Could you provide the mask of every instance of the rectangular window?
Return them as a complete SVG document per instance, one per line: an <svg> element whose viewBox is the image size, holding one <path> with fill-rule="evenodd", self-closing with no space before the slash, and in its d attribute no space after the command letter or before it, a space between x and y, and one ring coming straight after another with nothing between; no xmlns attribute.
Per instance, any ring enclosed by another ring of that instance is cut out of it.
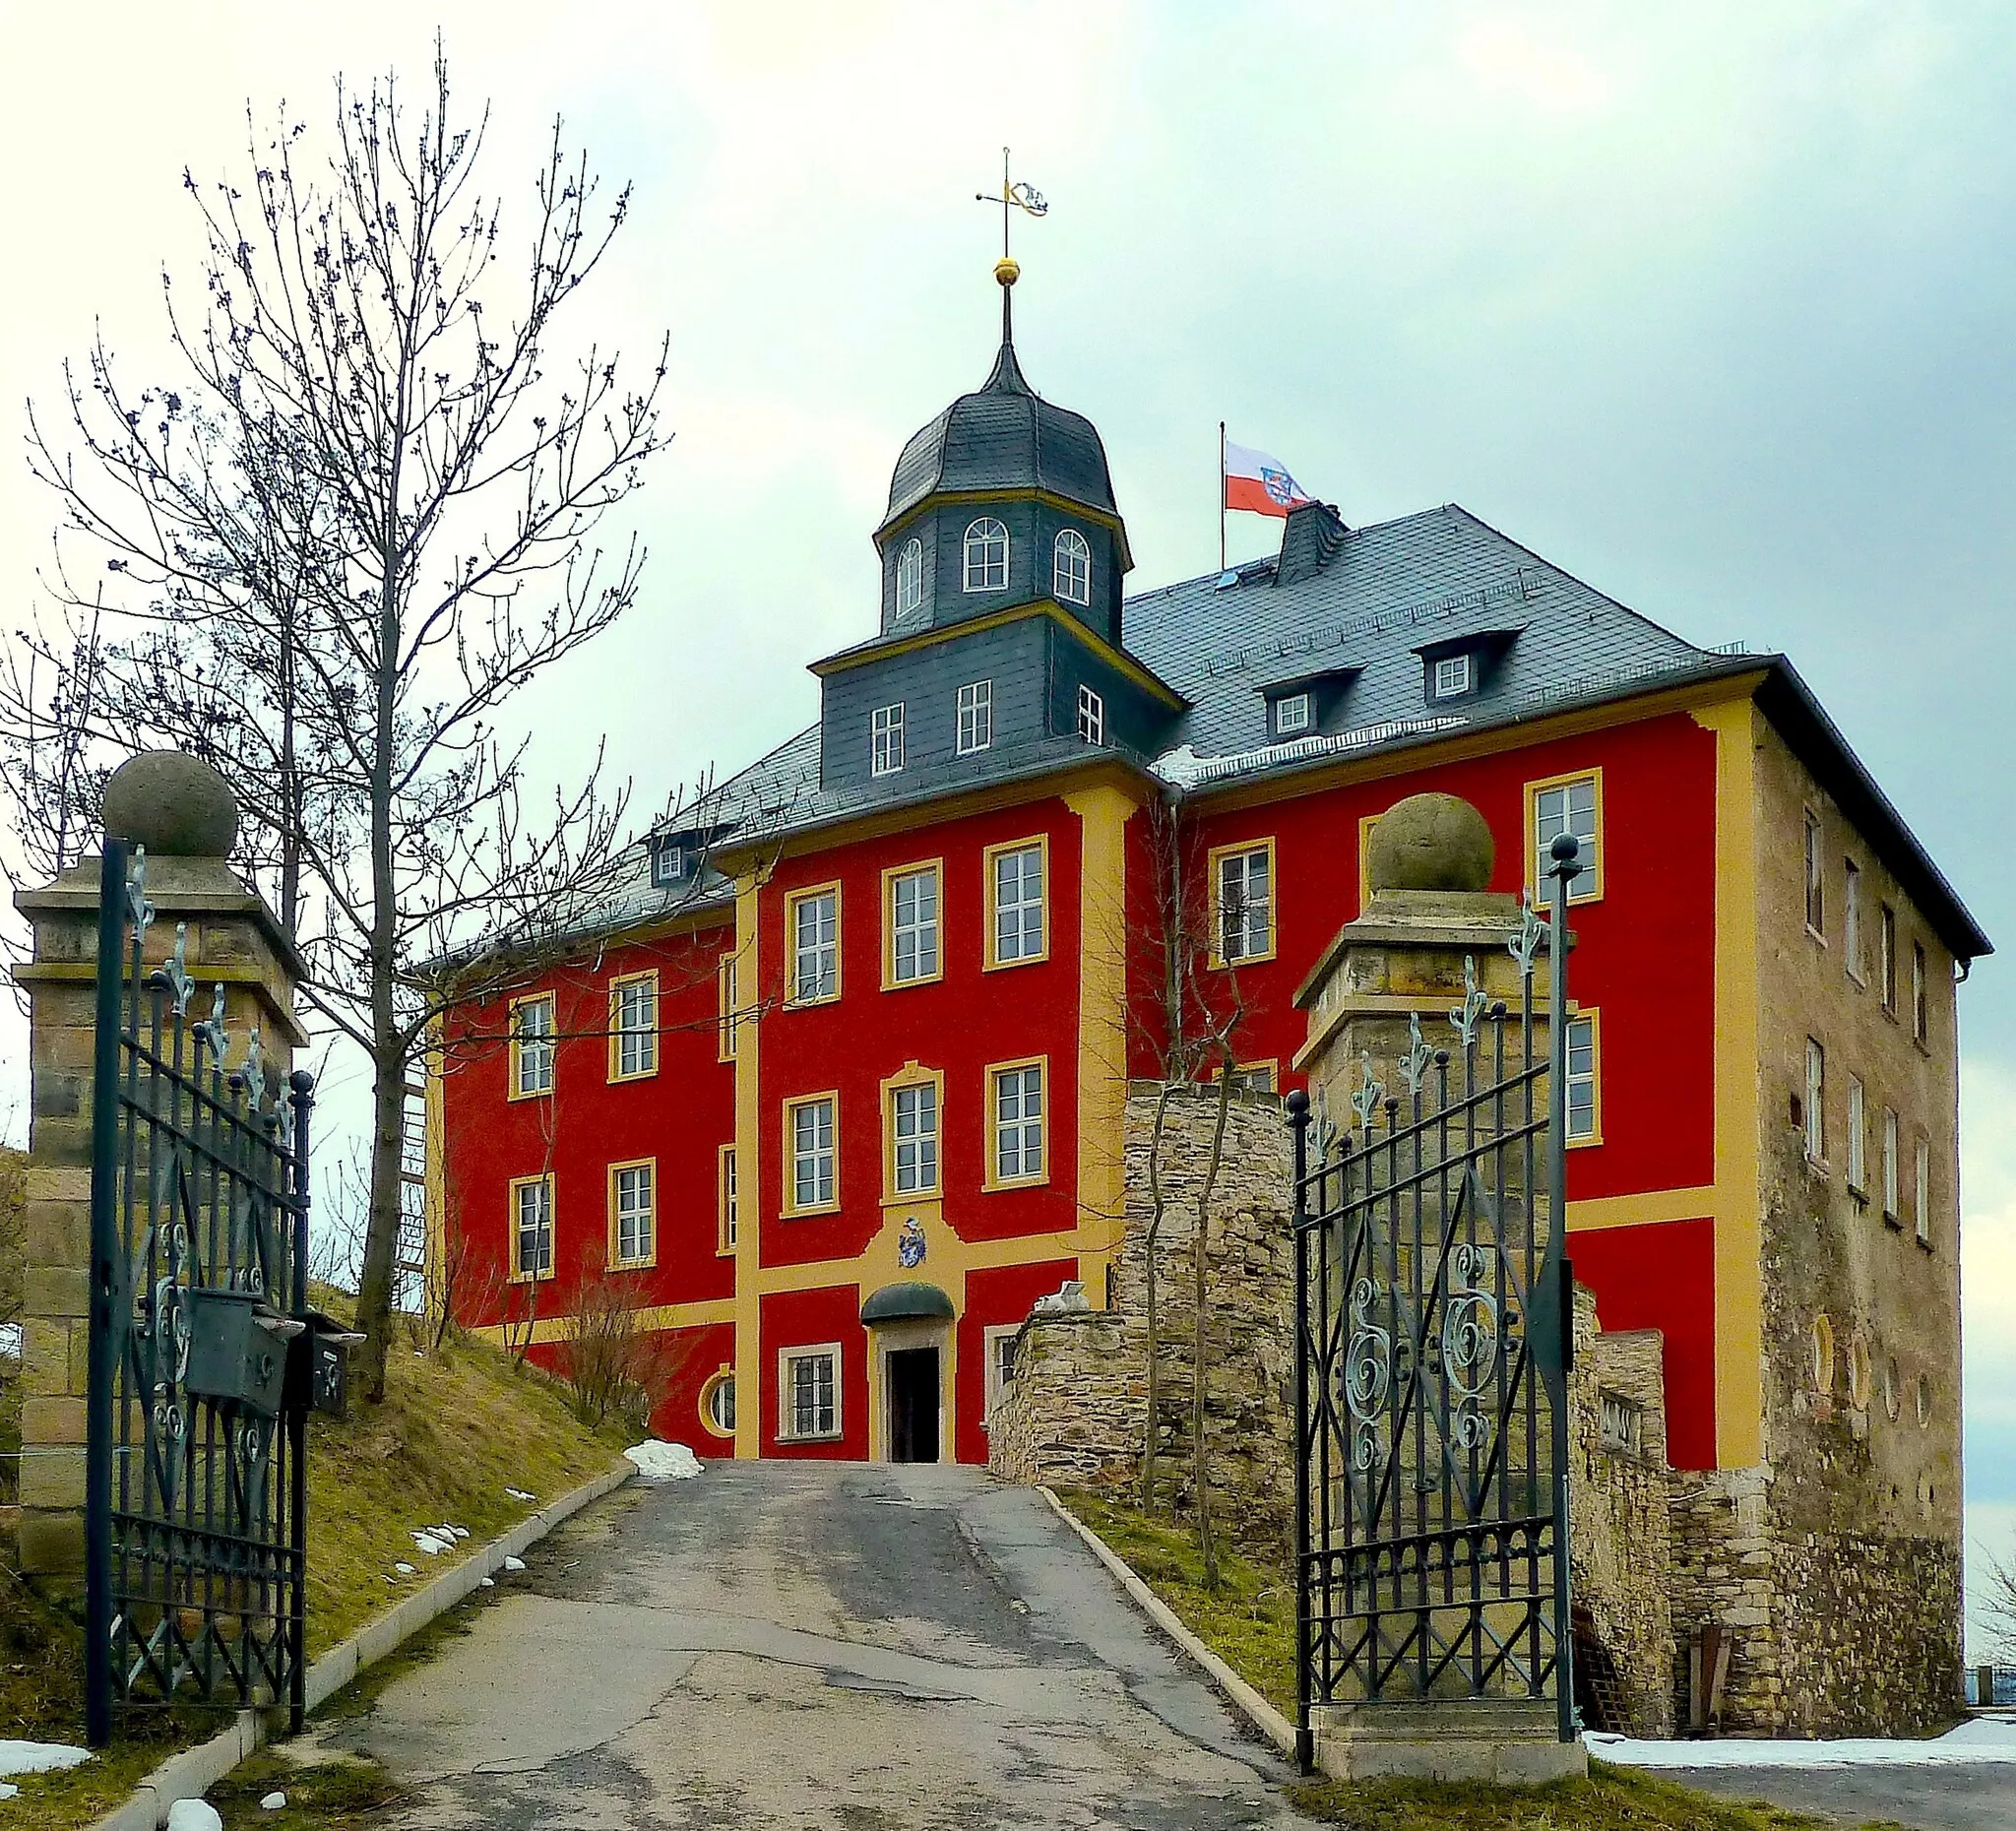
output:
<svg viewBox="0 0 2016 1831"><path fill-rule="evenodd" d="M1077 735L1087 743L1099 745L1103 743L1103 698L1089 686L1081 685L1078 690L1077 703Z"/></svg>
<svg viewBox="0 0 2016 1831"><path fill-rule="evenodd" d="M1816 936L1824 936L1824 863L1821 823L1818 815L1809 809L1804 816L1804 887L1805 926Z"/></svg>
<svg viewBox="0 0 2016 1831"><path fill-rule="evenodd" d="M1925 951L1922 943L1914 941L1912 952L1912 992L1913 1034L1916 1041L1922 1044L1928 1041L1928 980Z"/></svg>
<svg viewBox="0 0 2016 1831"><path fill-rule="evenodd" d="M885 933L884 981L886 988L935 980L941 977L940 940L940 867L935 863L919 867L909 867L884 874Z"/></svg>
<svg viewBox="0 0 2016 1831"><path fill-rule="evenodd" d="M1600 772L1589 773L1528 785L1528 826L1532 847L1531 879L1535 907L1548 907L1553 883L1550 848L1554 839L1562 833L1572 834L1578 843L1577 870L1569 885L1570 905L1596 900L1602 895L1602 796Z"/></svg>
<svg viewBox="0 0 2016 1831"><path fill-rule="evenodd" d="M658 1065L658 991L656 971L612 979L609 988L610 1032L608 1077L613 1082L655 1075Z"/></svg>
<svg viewBox="0 0 2016 1831"><path fill-rule="evenodd" d="M1850 1190L1859 1195L1866 1195L1865 1098L1863 1086L1858 1077L1851 1075L1849 1082L1847 1174Z"/></svg>
<svg viewBox="0 0 2016 1831"><path fill-rule="evenodd" d="M1931 1238L1929 1147L1927 1140L1921 1138L1916 1143L1915 1173L1915 1215L1916 1236L1921 1244L1930 1245Z"/></svg>
<svg viewBox="0 0 2016 1831"><path fill-rule="evenodd" d="M1233 1069L1231 1080L1234 1094L1255 1095L1273 1095L1277 1090L1277 1067L1273 1061L1241 1065Z"/></svg>
<svg viewBox="0 0 2016 1831"><path fill-rule="evenodd" d="M968 755L988 749L991 742L991 679L960 686L957 698L957 754Z"/></svg>
<svg viewBox="0 0 2016 1831"><path fill-rule="evenodd" d="M736 958L730 957L722 961L718 969L718 1061L732 1062L737 1053L739 1026L738 972Z"/></svg>
<svg viewBox="0 0 2016 1831"><path fill-rule="evenodd" d="M553 994L547 993L517 1000L511 1008L510 1076L511 1098L518 1099L549 1094L554 1087L555 1036L555 1003Z"/></svg>
<svg viewBox="0 0 2016 1831"><path fill-rule="evenodd" d="M840 984L838 935L840 892L836 884L792 894L788 900L788 921L791 950L790 998L795 1005L831 1001L839 996Z"/></svg>
<svg viewBox="0 0 2016 1831"><path fill-rule="evenodd" d="M987 850L987 859L989 968L1041 960L1048 956L1045 911L1046 844L1039 839Z"/></svg>
<svg viewBox="0 0 2016 1831"><path fill-rule="evenodd" d="M1592 1011L1570 1018L1567 1029L1567 1141L1571 1143L1600 1143L1600 1022L1598 1014Z"/></svg>
<svg viewBox="0 0 2016 1831"><path fill-rule="evenodd" d="M889 1107L893 1192L904 1195L933 1193L938 1189L939 1099L937 1083L927 1082L892 1089Z"/></svg>
<svg viewBox="0 0 2016 1831"><path fill-rule="evenodd" d="M1879 911L1879 949L1878 970L1881 1004L1885 1011L1895 1015L1897 1000L1896 921L1894 912L1888 904L1882 904Z"/></svg>
<svg viewBox="0 0 2016 1831"><path fill-rule="evenodd" d="M734 1253L738 1242L738 1198L736 1149L730 1144L718 1148L718 1252L724 1254Z"/></svg>
<svg viewBox="0 0 2016 1831"><path fill-rule="evenodd" d="M1847 970L1858 982L1864 979L1866 969L1863 950L1861 874L1859 868L1852 858L1845 862L1844 887L1844 951Z"/></svg>
<svg viewBox="0 0 2016 1831"><path fill-rule="evenodd" d="M838 1344L808 1349L783 1350L780 1357L780 1437L786 1440L827 1439L840 1435L839 1350Z"/></svg>
<svg viewBox="0 0 2016 1831"><path fill-rule="evenodd" d="M651 875L653 886L662 888L676 885L684 874L685 852L682 846L672 840L653 843L651 850Z"/></svg>
<svg viewBox="0 0 2016 1831"><path fill-rule="evenodd" d="M553 1181L550 1173L539 1176L516 1179L510 1184L512 1231L512 1280L546 1279L553 1274Z"/></svg>
<svg viewBox="0 0 2016 1831"><path fill-rule="evenodd" d="M904 704L899 703L874 710L871 716L871 774L877 777L898 773L905 767Z"/></svg>
<svg viewBox="0 0 2016 1831"><path fill-rule="evenodd" d="M1212 893L1215 904L1212 935L1217 945L1216 966L1270 959L1274 953L1272 895L1274 847L1270 841L1254 846L1211 852Z"/></svg>
<svg viewBox="0 0 2016 1831"><path fill-rule="evenodd" d="M655 1161L647 1160L610 1167L611 1264L617 1267L650 1265L655 1259Z"/></svg>
<svg viewBox="0 0 2016 1831"><path fill-rule="evenodd" d="M1818 1042L1809 1038L1806 1044L1805 1061L1805 1094L1803 1117L1805 1154L1809 1161L1818 1164L1824 1161L1825 1132L1824 1127L1824 1050Z"/></svg>
<svg viewBox="0 0 2016 1831"><path fill-rule="evenodd" d="M1641 1453L1643 1438L1643 1410L1637 1403L1608 1391L1600 1391L1600 1442L1604 1449L1634 1456Z"/></svg>
<svg viewBox="0 0 2016 1831"><path fill-rule="evenodd" d="M1310 726L1310 696L1305 692L1281 697L1276 706L1276 735L1285 737L1305 731Z"/></svg>
<svg viewBox="0 0 2016 1831"><path fill-rule="evenodd" d="M1893 1109L1885 1108L1883 1113L1882 1146L1882 1197L1884 1218L1894 1223L1899 1219L1899 1167L1898 1162L1899 1128L1898 1116Z"/></svg>
<svg viewBox="0 0 2016 1831"><path fill-rule="evenodd" d="M837 1095L828 1094L786 1103L786 1125L791 1213L826 1211L836 1206L836 1120Z"/></svg>
<svg viewBox="0 0 2016 1831"><path fill-rule="evenodd" d="M996 1185L1040 1181L1045 1173L1043 1063L1032 1062L999 1067L990 1071L990 1118L993 1135L991 1156L992 1179Z"/></svg>
<svg viewBox="0 0 2016 1831"><path fill-rule="evenodd" d="M1013 1378L1016 1347L1021 1324L986 1327L983 1333L985 1356L985 1415L991 1417L1006 1394Z"/></svg>
<svg viewBox="0 0 2016 1831"><path fill-rule="evenodd" d="M1433 663L1432 676L1432 693L1435 698L1453 697L1470 692L1473 684L1473 657L1468 653L1438 658Z"/></svg>

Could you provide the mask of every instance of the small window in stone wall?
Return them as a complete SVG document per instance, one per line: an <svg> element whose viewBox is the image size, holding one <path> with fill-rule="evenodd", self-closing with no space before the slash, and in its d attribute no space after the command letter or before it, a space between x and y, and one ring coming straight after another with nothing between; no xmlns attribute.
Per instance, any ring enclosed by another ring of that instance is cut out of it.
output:
<svg viewBox="0 0 2016 1831"><path fill-rule="evenodd" d="M1642 1453L1643 1433L1643 1410L1637 1403L1612 1392L1600 1392L1600 1438L1603 1449L1635 1456Z"/></svg>
<svg viewBox="0 0 2016 1831"><path fill-rule="evenodd" d="M1847 1379L1849 1403L1854 1410L1866 1411L1869 1403L1871 1380L1871 1362L1865 1340L1858 1333L1851 1341L1847 1358Z"/></svg>
<svg viewBox="0 0 2016 1831"><path fill-rule="evenodd" d="M1814 1391L1824 1397L1832 1395L1836 1374L1836 1342L1830 1318L1823 1312L1815 1316L1811 1329L1811 1368Z"/></svg>
<svg viewBox="0 0 2016 1831"><path fill-rule="evenodd" d="M1918 1378L1916 1402L1918 1421L1922 1428L1929 1425L1932 1414L1932 1392L1928 1376L1922 1374Z"/></svg>
<svg viewBox="0 0 2016 1831"><path fill-rule="evenodd" d="M1884 1371L1884 1403L1887 1414L1891 1421L1896 1421L1901 1411L1902 1397L1901 1373L1895 1357L1888 1357L1886 1360Z"/></svg>

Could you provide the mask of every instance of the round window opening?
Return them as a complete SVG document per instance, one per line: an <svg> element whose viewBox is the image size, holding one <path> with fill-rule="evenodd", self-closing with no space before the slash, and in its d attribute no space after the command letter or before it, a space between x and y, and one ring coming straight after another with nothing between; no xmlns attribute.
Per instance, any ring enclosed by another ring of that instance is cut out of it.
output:
<svg viewBox="0 0 2016 1831"><path fill-rule="evenodd" d="M1818 1395L1831 1396L1836 1376L1836 1351L1834 1334L1830 1318L1823 1312L1815 1317L1811 1329L1811 1367L1814 1390Z"/></svg>
<svg viewBox="0 0 2016 1831"><path fill-rule="evenodd" d="M1865 1340L1858 1334L1852 1339L1848 1355L1847 1373L1850 1404L1856 1411L1865 1411L1869 1405L1871 1381L1871 1361Z"/></svg>
<svg viewBox="0 0 2016 1831"><path fill-rule="evenodd" d="M706 1384L701 1394L701 1414L706 1426L717 1435L730 1437L734 1436L736 1418L736 1399L735 1378L732 1372L716 1373Z"/></svg>

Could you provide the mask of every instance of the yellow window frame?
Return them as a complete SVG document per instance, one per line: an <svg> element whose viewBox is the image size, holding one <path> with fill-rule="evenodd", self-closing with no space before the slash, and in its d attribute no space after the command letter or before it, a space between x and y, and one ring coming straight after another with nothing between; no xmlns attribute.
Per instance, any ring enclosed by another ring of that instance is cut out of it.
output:
<svg viewBox="0 0 2016 1831"><path fill-rule="evenodd" d="M1530 903L1536 910L1544 906L1545 898L1534 875L1539 868L1538 799L1542 793L1585 783L1592 784L1597 852L1593 869L1585 866L1571 886L1568 899L1570 907L1601 901L1605 894L1608 852L1604 772L1600 765L1527 782L1524 786L1524 840L1525 861L1522 870Z"/></svg>
<svg viewBox="0 0 2016 1831"><path fill-rule="evenodd" d="M734 1061L737 1053L740 1019L738 1008L738 957L731 953L719 962L717 970L718 991L718 1061L725 1063Z"/></svg>
<svg viewBox="0 0 2016 1831"><path fill-rule="evenodd" d="M844 901L841 881L837 879L786 893L784 921L785 1005L787 1009L808 1008L838 1002L842 994L844 979ZM796 911L801 904L830 894L834 901L834 988L830 994L799 998L797 991Z"/></svg>
<svg viewBox="0 0 2016 1831"><path fill-rule="evenodd" d="M786 1218L838 1213L841 1207L842 1169L841 1131L838 1089L831 1089L786 1099L783 1103L781 1215ZM833 1109L833 1196L830 1201L800 1206L795 1199L794 1114L802 1107L829 1103Z"/></svg>
<svg viewBox="0 0 2016 1831"><path fill-rule="evenodd" d="M1592 1130L1587 1136L1569 1136L1563 1141L1567 1150L1600 1146L1604 1141L1603 1114L1603 1040L1600 1008L1570 1003L1567 1022L1572 1025L1586 1020L1590 1026L1591 1045ZM1562 1111L1566 1111L1565 1098Z"/></svg>
<svg viewBox="0 0 2016 1831"><path fill-rule="evenodd" d="M1274 960L1277 956L1281 888L1278 867L1276 837L1268 835L1211 849L1207 854L1207 890L1209 924L1208 965L1215 969L1234 969L1255 966ZM1224 958L1221 878L1222 860L1231 857L1244 857L1264 851L1268 861L1268 892L1266 944L1265 949L1229 960Z"/></svg>
<svg viewBox="0 0 2016 1831"><path fill-rule="evenodd" d="M717 1202L717 1256L732 1256L738 1249L741 1195L736 1146L728 1142L718 1147L716 1190ZM730 1192L731 1179L733 1183L732 1196Z"/></svg>
<svg viewBox="0 0 2016 1831"><path fill-rule="evenodd" d="M610 978L608 985L607 1080L611 1085L655 1077L659 1070L659 1036L660 1020L658 975L656 968ZM621 1042L624 1033L619 1026L622 993L624 987L647 983L650 988L651 1028L648 1034L648 1065L625 1072L620 1067Z"/></svg>
<svg viewBox="0 0 2016 1831"><path fill-rule="evenodd" d="M982 854L984 921L982 971L1007 971L1043 962L1050 958L1052 939L1052 910L1050 893L1049 835L1043 832L984 848ZM1042 946L1037 953L1004 960L998 956L998 885L996 862L999 857L1035 850L1040 853L1040 895L1042 919Z"/></svg>
<svg viewBox="0 0 2016 1831"><path fill-rule="evenodd" d="M555 992L547 990L523 995L510 1000L508 1023L509 1036L507 1100L514 1101L550 1098L557 1083L557 997ZM542 1003L548 1007L548 1026L545 1041L550 1053L548 1083L545 1088L526 1089L522 1087L523 1041L520 1033L519 1012L526 1007Z"/></svg>
<svg viewBox="0 0 2016 1831"><path fill-rule="evenodd" d="M986 1102L985 1132L986 1151L981 1187L985 1193L1042 1186L1050 1181L1054 1153L1052 1118L1054 1113L1053 1086L1047 1053L986 1063L981 1073ZM1040 1174L1003 1177L998 1173L1000 1130L997 1084L1001 1075L1034 1067L1040 1069L1042 1106L1040 1118L1043 1168Z"/></svg>
<svg viewBox="0 0 2016 1831"><path fill-rule="evenodd" d="M553 1277L557 1258L557 1207L553 1173L549 1170L534 1175L509 1179L507 1191L508 1257L508 1283L521 1284L548 1281ZM541 1270L526 1271L521 1256L521 1230L519 1224L519 1192L523 1187L544 1185L549 1249L547 1266Z"/></svg>
<svg viewBox="0 0 2016 1831"><path fill-rule="evenodd" d="M635 1270L652 1268L657 1264L659 1176L656 1157L648 1157L610 1163L607 1171L607 1220L608 1231L605 1264L609 1270ZM619 1172L639 1168L648 1169L650 1177L650 1201L644 1216L650 1238L650 1251L640 1256L627 1258L621 1253L618 1198Z"/></svg>
<svg viewBox="0 0 2016 1831"><path fill-rule="evenodd" d="M882 933L882 990L889 991L938 982L944 977L947 929L943 857L909 862L887 868L881 874ZM934 881L936 916L935 966L932 972L906 978L896 977L896 887L898 880L929 874Z"/></svg>
<svg viewBox="0 0 2016 1831"><path fill-rule="evenodd" d="M944 1071L926 1068L912 1058L898 1072L880 1083L880 1103L882 1118L882 1206L889 1207L941 1200L943 1195L945 1124ZM936 1090L935 1175L929 1187L900 1192L897 1186L896 1094L901 1090L925 1085L932 1085Z"/></svg>

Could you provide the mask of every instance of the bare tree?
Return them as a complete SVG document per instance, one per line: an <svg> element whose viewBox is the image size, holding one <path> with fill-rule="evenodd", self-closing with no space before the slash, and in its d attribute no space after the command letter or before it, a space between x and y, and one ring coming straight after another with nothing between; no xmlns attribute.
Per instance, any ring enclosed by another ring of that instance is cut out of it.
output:
<svg viewBox="0 0 2016 1831"><path fill-rule="evenodd" d="M1985 1576L1981 1606L1983 1615L1994 1637L1991 1650L2005 1661L2016 1662L2016 1556L2005 1560L1983 1547Z"/></svg>
<svg viewBox="0 0 2016 1831"><path fill-rule="evenodd" d="M639 388L619 382L616 356L590 344L565 363L550 353L556 320L598 264L629 211L628 188L609 199L555 126L514 246L502 208L473 189L488 115L461 125L438 44L427 105L416 121L392 77L356 94L338 86L333 145L320 162L284 105L269 128L250 117L246 170L212 187L184 175L207 244L196 306L166 287L176 380L130 390L101 338L68 380L69 451L32 413L31 464L65 509L49 586L71 619L65 642L32 637L0 699L14 766L4 782L60 865L81 852L105 768L123 750L174 743L218 762L239 793L263 886L299 941L316 1017L368 1053L375 1081L368 1210L359 1276L360 1390L382 1398L397 1247L405 1083L445 997L471 997L568 926L614 853L626 795L602 788L599 763L536 819L526 808L525 740L499 734L498 709L540 672L602 631L635 600L644 556L634 539L611 558L595 534L658 449L664 347ZM453 954L461 966L452 982L424 969ZM72 750L37 751L52 728Z"/></svg>

